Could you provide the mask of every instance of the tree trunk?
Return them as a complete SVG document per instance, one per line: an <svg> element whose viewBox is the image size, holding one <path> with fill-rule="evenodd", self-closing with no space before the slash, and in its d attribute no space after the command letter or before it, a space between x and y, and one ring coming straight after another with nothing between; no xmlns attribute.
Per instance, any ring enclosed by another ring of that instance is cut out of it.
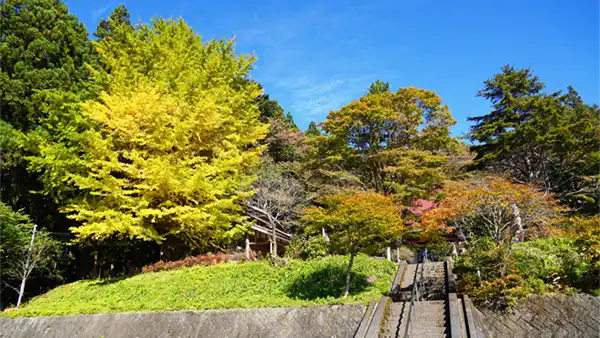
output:
<svg viewBox="0 0 600 338"><path fill-rule="evenodd" d="M516 204L512 204L512 209L513 213L514 221L513 229L515 229L515 235L516 238L519 242L523 239L519 237L521 236L523 231L522 220L520 216L520 212L518 207ZM511 240L512 242L512 237Z"/></svg>
<svg viewBox="0 0 600 338"><path fill-rule="evenodd" d="M16 309L18 309L21 303L24 292L27 276L28 278L29 271L29 267L31 255L31 251L33 247L37 226L38 225L34 224L31 241L27 255L28 255L26 261L24 268L22 279L21 283L17 302Z"/></svg>
<svg viewBox="0 0 600 338"><path fill-rule="evenodd" d="M353 252L350 253L350 258L346 274L346 279L344 293L344 298L347 298L349 294L350 285L351 277L351 267L352 269L355 253Z"/></svg>

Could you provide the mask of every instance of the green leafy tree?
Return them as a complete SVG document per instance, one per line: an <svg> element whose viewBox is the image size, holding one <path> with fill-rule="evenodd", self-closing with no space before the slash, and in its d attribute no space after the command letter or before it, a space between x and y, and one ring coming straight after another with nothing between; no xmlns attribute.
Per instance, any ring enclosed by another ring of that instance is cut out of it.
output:
<svg viewBox="0 0 600 338"><path fill-rule="evenodd" d="M400 234L403 226L399 208L391 197L382 195L375 192L347 191L347 192L335 195L324 196L319 203L322 206L315 206L305 209L303 220L307 225L306 232L318 234L324 227L327 231L332 245L336 251L348 253L350 257L347 270L344 297L348 297L351 278L351 271L354 259L357 253L362 252L372 253L380 249L387 244L387 240Z"/></svg>
<svg viewBox="0 0 600 338"><path fill-rule="evenodd" d="M0 170L2 173L3 179L8 176L7 171L17 167L23 160L23 154L21 150L23 142L24 134L15 129L10 123L0 120Z"/></svg>
<svg viewBox="0 0 600 338"><path fill-rule="evenodd" d="M0 266L0 280L2 284L2 288L8 287L14 290L18 293L18 300L17 307L19 306L25 290L25 282L31 277L36 274L44 274L49 275L54 272L55 260L55 255L58 251L59 245L57 241L51 238L49 233L43 230L35 232L35 236L32 240L32 230L34 227L29 217L20 211L15 211L9 206L0 202L0 260L2 263ZM21 287L17 289L16 284L21 282Z"/></svg>
<svg viewBox="0 0 600 338"><path fill-rule="evenodd" d="M256 102L258 106L260 113L260 118L262 122L267 123L270 118L279 118L285 121L285 112L283 108L279 104L277 100L272 100L268 94L262 94L256 98Z"/></svg>
<svg viewBox="0 0 600 338"><path fill-rule="evenodd" d="M37 93L42 90L47 89L78 92L89 77L89 72L85 64L91 61L91 46L87 38L87 32L84 25L78 21L76 17L69 13L67 7L61 1L47 0L12 0L2 2L0 9L2 16L0 27L3 36L0 56L2 64L1 99L2 120L7 121L18 130L25 131L35 127L39 118L43 116L43 112L40 108Z"/></svg>
<svg viewBox="0 0 600 338"><path fill-rule="evenodd" d="M319 156L315 158L319 166L347 172L359 179L365 187L374 189L379 193L392 194L403 200L425 196L433 189L440 185L443 179L442 165L447 161L447 154L454 153L458 143L450 135L449 129L455 122L448 108L434 92L412 87L402 88L395 93L370 94L350 103L337 111L332 111L321 125L325 135L315 138L315 142L320 143L318 147Z"/></svg>
<svg viewBox="0 0 600 338"><path fill-rule="evenodd" d="M267 146L267 155L276 162L291 162L299 160L303 155L302 145L304 136L295 123L291 113L284 113L284 110L276 100L270 99L269 94L261 94L256 100L260 113L260 121L269 124L269 131L267 136L264 141Z"/></svg>
<svg viewBox="0 0 600 338"><path fill-rule="evenodd" d="M305 131L305 135L308 137L317 136L321 135L321 133L318 128L316 122L312 121L311 121L308 126L307 130Z"/></svg>
<svg viewBox="0 0 600 338"><path fill-rule="evenodd" d="M0 238L0 254L2 254L3 262L9 261L16 253L23 242L21 238L23 229L27 230L32 228L31 222L28 216L19 211L15 211L9 206L0 202L0 226L2 226L2 235ZM25 238L29 238L29 235L25 235Z"/></svg>
<svg viewBox="0 0 600 338"><path fill-rule="evenodd" d="M110 71L108 84L97 100L89 100L83 104L84 115L101 128L88 136L90 141L84 155L86 171L71 173L70 180L77 189L88 192L82 199L73 200L64 211L82 225L71 229L79 240L91 239L104 240L113 236L162 242L169 237L181 238L191 247L210 247L219 246L244 232L244 223L240 203L251 194L252 170L258 163L263 148L255 145L265 136L267 127L258 121L259 111L253 99L260 95L260 87L246 79L254 58L235 54L232 41L204 41L183 21L157 19L149 26L143 25L127 34L127 39L103 39L97 43L100 60Z"/></svg>

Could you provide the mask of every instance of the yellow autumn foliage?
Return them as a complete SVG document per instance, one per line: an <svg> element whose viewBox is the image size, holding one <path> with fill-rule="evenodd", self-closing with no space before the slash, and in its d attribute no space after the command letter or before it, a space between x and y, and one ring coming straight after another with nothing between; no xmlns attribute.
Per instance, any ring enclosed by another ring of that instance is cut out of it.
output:
<svg viewBox="0 0 600 338"><path fill-rule="evenodd" d="M259 111L253 99L262 93L258 86L246 78L254 58L235 54L232 41L204 41L183 21L157 19L151 25L132 30L122 42L104 38L97 45L100 59L108 70L106 88L97 99L83 103L84 114L99 126L85 155L87 171L72 176L73 185L87 193L84 199L68 206L67 212L82 225L71 229L80 240L89 238L100 240L113 236L162 242L168 236L180 237L192 247L220 245L244 231L239 203L251 194L252 169L258 162L263 149L256 144L266 135L267 126L258 121Z"/></svg>

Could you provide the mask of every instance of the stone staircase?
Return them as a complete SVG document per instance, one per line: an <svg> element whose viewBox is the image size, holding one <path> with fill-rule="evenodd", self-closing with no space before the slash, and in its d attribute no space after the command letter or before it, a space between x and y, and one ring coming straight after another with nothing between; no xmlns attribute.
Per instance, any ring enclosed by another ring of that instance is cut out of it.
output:
<svg viewBox="0 0 600 338"><path fill-rule="evenodd" d="M466 296L462 299L457 297L454 282L455 278L452 272L451 264L444 262L427 262L429 263L410 264L400 263L397 275L390 293L390 299L386 300L385 311L377 330L378 334L371 336L384 338L401 337L415 337L440 338L444 337L461 338L482 338L481 331L474 323L470 302Z"/></svg>
<svg viewBox="0 0 600 338"><path fill-rule="evenodd" d="M387 314L383 321L379 337L403 337L408 333L410 337L446 337L446 304L445 300L446 288L445 266L443 262L437 263L413 264L407 265L398 288L390 294L394 302L388 304ZM412 297L418 298L412 305L414 307L412 316L409 315L411 308L411 301ZM417 283L417 290L413 290L414 283Z"/></svg>

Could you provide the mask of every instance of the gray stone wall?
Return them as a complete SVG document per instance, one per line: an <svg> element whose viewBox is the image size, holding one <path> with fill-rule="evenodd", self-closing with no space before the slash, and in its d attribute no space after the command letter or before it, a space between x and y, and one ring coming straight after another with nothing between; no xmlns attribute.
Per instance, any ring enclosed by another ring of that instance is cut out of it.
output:
<svg viewBox="0 0 600 338"><path fill-rule="evenodd" d="M584 338L595 338L600 337L600 298L585 294L580 294L571 296L561 295L531 296L527 301L512 312L507 314L500 314L482 310L486 335L490 337L504 337L517 338L521 337Z"/></svg>
<svg viewBox="0 0 600 338"><path fill-rule="evenodd" d="M28 338L32 337L61 338L81 337L90 338L133 338L166 337L189 338L193 337L220 338L242 337L246 338L281 337L321 337L334 338L352 337L357 329L365 311L365 305L348 305L346 306L327 306L274 308L192 311L103 314L68 316L20 318L0 318L0 338Z"/></svg>

